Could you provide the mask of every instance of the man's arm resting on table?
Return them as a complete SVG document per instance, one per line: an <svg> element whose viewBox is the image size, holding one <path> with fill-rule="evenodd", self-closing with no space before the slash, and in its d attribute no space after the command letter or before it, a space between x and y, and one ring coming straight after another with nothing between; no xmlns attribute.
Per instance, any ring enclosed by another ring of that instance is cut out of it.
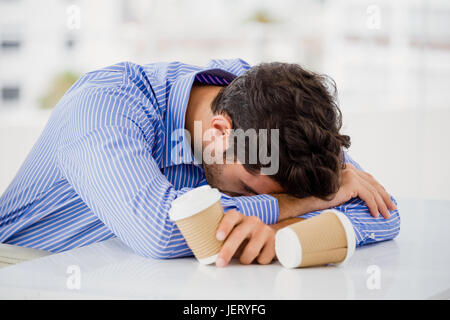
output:
<svg viewBox="0 0 450 320"><path fill-rule="evenodd" d="M350 220L355 230L358 245L362 245L394 238L399 232L400 220L394 199L385 190L371 175L364 172L350 157L346 156L349 160L342 174L341 187L335 196L329 201L319 199L312 197L300 199L284 194L275 194L271 195L278 200L278 220L268 228L262 222L232 211L230 215L226 215L218 229L217 237L221 240L226 240L219 255L218 266L225 266L233 256L240 256L241 263L247 264L254 260L261 264L268 263L274 256L274 236L276 231L288 225L303 220L299 216L307 218L320 214L320 210L334 208L344 213Z"/></svg>
<svg viewBox="0 0 450 320"><path fill-rule="evenodd" d="M400 228L400 218L395 201L386 191L370 174L363 172L359 165L348 156L345 156L350 160L342 174L342 181L341 188L331 201L326 201L314 198L297 199L293 197L283 194L273 195L279 199L279 221L290 220L293 215L308 218L321 213L321 210L333 208L342 212L350 219L355 230L358 246L381 241L392 239L398 235Z"/></svg>
<svg viewBox="0 0 450 320"><path fill-rule="evenodd" d="M309 197L300 199L286 194L273 194L274 197L277 198L279 207L279 221L283 220L290 217L299 216L307 213L339 206L357 197L365 202L373 217L378 217L380 214L387 219L391 216L389 211L396 210L396 206L388 193L371 175L355 168L352 164L348 163L341 173L341 186L336 194L328 201L313 197Z"/></svg>

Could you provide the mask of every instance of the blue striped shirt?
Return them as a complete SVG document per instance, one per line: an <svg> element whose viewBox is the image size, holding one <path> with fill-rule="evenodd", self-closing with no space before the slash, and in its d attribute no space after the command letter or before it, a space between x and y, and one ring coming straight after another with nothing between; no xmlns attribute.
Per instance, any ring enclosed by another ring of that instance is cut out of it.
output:
<svg viewBox="0 0 450 320"><path fill-rule="evenodd" d="M10 185L0 199L0 242L58 252L117 237L136 252L146 257L165 258L193 255L176 225L168 218L168 211L173 200L190 189L206 184L203 168L196 162L183 134L174 138L173 133L184 129L184 120L191 87L194 82L219 85L226 85L250 68L242 59L227 60L213 60L203 67L176 62L153 63L142 65L125 62L87 73L76 82L58 103L41 135ZM366 205L360 199L354 199L336 208L351 218L356 233L358 245L391 239L399 232L399 217L396 210L389 219L371 217ZM253 196L231 197L223 194L221 200L225 211L235 209L246 215L255 215L269 225L278 222L278 202L273 196L263 194ZM319 213L315 212L302 216L309 217ZM347 161L352 161L346 154Z"/></svg>

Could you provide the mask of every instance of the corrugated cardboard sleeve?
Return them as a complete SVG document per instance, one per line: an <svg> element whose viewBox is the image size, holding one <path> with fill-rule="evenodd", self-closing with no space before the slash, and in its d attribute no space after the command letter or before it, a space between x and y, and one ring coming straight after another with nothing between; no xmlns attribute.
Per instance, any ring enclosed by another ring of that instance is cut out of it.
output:
<svg viewBox="0 0 450 320"><path fill-rule="evenodd" d="M216 240L216 232L224 213L221 203L218 201L206 209L188 218L177 220L176 223L186 240L188 245L191 249L197 259L201 259L209 257L218 253L223 245L223 241Z"/></svg>

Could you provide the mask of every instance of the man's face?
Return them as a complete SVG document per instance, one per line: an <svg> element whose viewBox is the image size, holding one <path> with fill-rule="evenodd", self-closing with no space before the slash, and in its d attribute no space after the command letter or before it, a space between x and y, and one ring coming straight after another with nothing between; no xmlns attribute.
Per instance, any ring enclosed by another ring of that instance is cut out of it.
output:
<svg viewBox="0 0 450 320"><path fill-rule="evenodd" d="M260 194L280 193L284 192L282 187L273 179L270 176L261 174L252 174L247 171L242 164L226 151L230 148L230 131L232 128L232 123L229 117L222 115L214 115L211 120L209 128L204 132L202 145L204 151L209 151L203 154L203 167L206 179L209 185L220 190L222 192L231 196L253 195Z"/></svg>
<svg viewBox="0 0 450 320"><path fill-rule="evenodd" d="M227 163L223 164L218 164L216 163L203 165L207 182L210 186L218 189L222 192L231 196L243 196L241 195L249 196L257 194L262 194L279 193L283 192L282 187L275 181L266 175L257 174L255 175L248 172L240 162L230 164Z"/></svg>

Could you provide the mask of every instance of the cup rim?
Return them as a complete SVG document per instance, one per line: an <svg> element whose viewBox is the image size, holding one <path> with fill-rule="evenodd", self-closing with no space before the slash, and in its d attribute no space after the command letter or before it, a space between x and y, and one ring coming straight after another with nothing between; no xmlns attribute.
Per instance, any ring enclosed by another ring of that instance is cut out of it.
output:
<svg viewBox="0 0 450 320"><path fill-rule="evenodd" d="M208 208L218 201L219 201L221 197L220 192L215 188L211 188L208 184L200 187L195 188L185 193L172 201L171 207L169 211L169 217L172 221L176 221L190 217Z"/></svg>

